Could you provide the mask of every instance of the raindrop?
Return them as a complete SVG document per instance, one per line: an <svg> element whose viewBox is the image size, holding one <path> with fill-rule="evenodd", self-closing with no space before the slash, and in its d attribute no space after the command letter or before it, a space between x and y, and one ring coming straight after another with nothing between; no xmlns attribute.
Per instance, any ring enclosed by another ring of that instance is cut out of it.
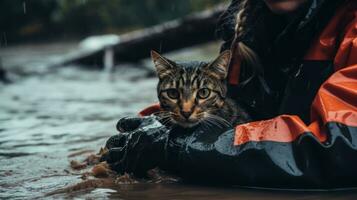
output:
<svg viewBox="0 0 357 200"><path fill-rule="evenodd" d="M7 39L6 32L3 32L4 45L6 48L7 44ZM1 43L0 42L0 44L1 44Z"/></svg>
<svg viewBox="0 0 357 200"><path fill-rule="evenodd" d="M23 9L25 15L26 13L26 3L27 2L23 1Z"/></svg>
<svg viewBox="0 0 357 200"><path fill-rule="evenodd" d="M159 52L162 53L162 41L161 39L159 46Z"/></svg>

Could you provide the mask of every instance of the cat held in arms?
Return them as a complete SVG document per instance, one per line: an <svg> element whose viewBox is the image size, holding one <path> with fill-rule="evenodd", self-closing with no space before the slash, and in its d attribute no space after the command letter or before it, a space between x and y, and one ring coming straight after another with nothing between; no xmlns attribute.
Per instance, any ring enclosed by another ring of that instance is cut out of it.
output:
<svg viewBox="0 0 357 200"><path fill-rule="evenodd" d="M231 99L227 95L227 77L229 64L231 57L231 51L228 50L223 52L212 62L200 62L196 61L182 62L175 62L164 57L155 51L151 51L151 56L155 66L159 80L157 87L157 92L161 110L155 114L161 119L164 124L176 125L183 128L191 128L201 124L208 127L215 126L230 127L251 121L250 117L247 112Z"/></svg>

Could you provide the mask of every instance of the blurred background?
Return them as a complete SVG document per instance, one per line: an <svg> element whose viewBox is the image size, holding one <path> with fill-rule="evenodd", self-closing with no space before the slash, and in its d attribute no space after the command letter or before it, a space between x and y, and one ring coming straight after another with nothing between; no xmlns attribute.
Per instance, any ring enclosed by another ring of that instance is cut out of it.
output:
<svg viewBox="0 0 357 200"><path fill-rule="evenodd" d="M162 0L146 0L144 1L136 0L38 0L4 0L0 2L1 46L17 44L23 42L31 42L36 41L40 42L66 40L70 39L75 40L86 36L111 33L118 34L158 24L173 19L182 17L191 13L214 7L216 4L226 2L223 0L172 0L168 1Z"/></svg>
<svg viewBox="0 0 357 200"><path fill-rule="evenodd" d="M224 9L229 0L148 0L144 1L134 0L11 0L2 0L0 4L0 59L1 76L4 81L4 74L14 70L12 66L23 68L22 64L30 65L38 63L37 70L42 69L44 64L51 65L62 65L74 62L89 65L96 65L100 68L104 66L103 57L105 46L115 47L113 59L123 62L137 62L149 56L149 50L153 49L163 52L168 52L216 40L214 33L216 21L219 15ZM93 52L93 43L97 51ZM124 35L120 40L120 46L118 37ZM86 55L89 50L92 55ZM80 46L81 42L88 42ZM77 48L85 46L81 50ZM42 56L36 57L37 53ZM70 50L72 54L68 57ZM119 64L115 62L110 65ZM47 62L52 59L52 63ZM209 11L207 13L201 11Z"/></svg>

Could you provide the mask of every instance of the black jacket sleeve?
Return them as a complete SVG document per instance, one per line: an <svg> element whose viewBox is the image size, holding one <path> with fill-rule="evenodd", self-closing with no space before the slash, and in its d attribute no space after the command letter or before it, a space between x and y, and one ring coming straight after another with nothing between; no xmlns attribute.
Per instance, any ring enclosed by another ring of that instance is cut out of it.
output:
<svg viewBox="0 0 357 200"><path fill-rule="evenodd" d="M357 148L357 127L350 127L337 123L329 123L326 127L329 131L330 136L326 142L320 142L312 133L306 133L292 142L276 142L270 141L250 142L240 145L234 145L234 139L235 131L232 129L227 131L222 134L214 134L215 132L210 132L197 130L190 135L184 136L178 136L171 138L167 149L166 166L162 167L173 171L189 180L212 184L230 184L251 187L257 187L287 189L327 189L357 187Z"/></svg>
<svg viewBox="0 0 357 200"><path fill-rule="evenodd" d="M110 163L113 168L119 172L130 172L141 175L147 170L158 166L164 169L184 178L184 180L209 184L227 184L248 187L257 187L287 189L329 189L357 187L357 128L348 126L338 123L329 123L325 126L330 136L326 141L322 142L311 133L305 133L292 142L261 141L257 142L252 141L239 145L234 145L235 135L235 129L221 130L221 127L207 129L203 127L188 131L176 128L170 130L166 128L153 118L145 117L140 127L134 130L116 135L109 139L106 145L110 152L103 159Z"/></svg>

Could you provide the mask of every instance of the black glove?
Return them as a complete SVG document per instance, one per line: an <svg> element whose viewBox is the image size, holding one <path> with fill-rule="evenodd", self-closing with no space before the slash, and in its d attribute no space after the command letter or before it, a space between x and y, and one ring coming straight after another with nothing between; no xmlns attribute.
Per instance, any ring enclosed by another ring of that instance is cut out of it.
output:
<svg viewBox="0 0 357 200"><path fill-rule="evenodd" d="M322 188L331 188L356 187L357 148L354 140L357 128L348 128L336 123L330 123L328 127L330 136L327 141L322 143L316 139L314 135L310 133L304 134L292 142L252 141L241 145L234 146L235 129L224 130L220 127L212 128L207 128L203 125L191 130L175 128L169 129L163 125L154 117L146 117L141 119L123 119L119 121L118 130L126 131L110 138L107 143L110 152L102 158L112 164L113 168L119 172L132 172L137 175L143 175L147 170L157 166L163 169L170 171L183 178L210 184L215 183L232 184L253 187L288 188L307 188L311 189Z"/></svg>
<svg viewBox="0 0 357 200"><path fill-rule="evenodd" d="M200 139L200 145L204 145L202 150L208 151L213 145L205 145L205 143L210 144L218 139L217 138L228 128L232 129L232 127L222 127L222 125L215 127L211 125L208 127L203 125L192 129L176 127L168 128L160 123L156 116L148 116L150 117L138 118L121 118L117 124L117 129L120 133L109 138L106 144L106 148L109 150L106 154L102 156L102 160L107 162L111 165L113 169L120 173L127 172L132 172L138 176L144 175L147 170L157 167L168 170L173 171L179 170L178 166L181 166L180 161L181 154L184 155L188 152L184 152L191 143L196 141L196 139Z"/></svg>
<svg viewBox="0 0 357 200"><path fill-rule="evenodd" d="M109 138L106 144L106 148L109 150L106 154L102 156L102 160L108 162L114 170L120 173L125 172L131 172L139 176L145 175L146 171L160 165L160 162L164 160L165 154L165 146L167 143L169 135L169 129L160 123L156 116L148 116L150 117L138 118L124 118L118 121L117 128L120 133Z"/></svg>

